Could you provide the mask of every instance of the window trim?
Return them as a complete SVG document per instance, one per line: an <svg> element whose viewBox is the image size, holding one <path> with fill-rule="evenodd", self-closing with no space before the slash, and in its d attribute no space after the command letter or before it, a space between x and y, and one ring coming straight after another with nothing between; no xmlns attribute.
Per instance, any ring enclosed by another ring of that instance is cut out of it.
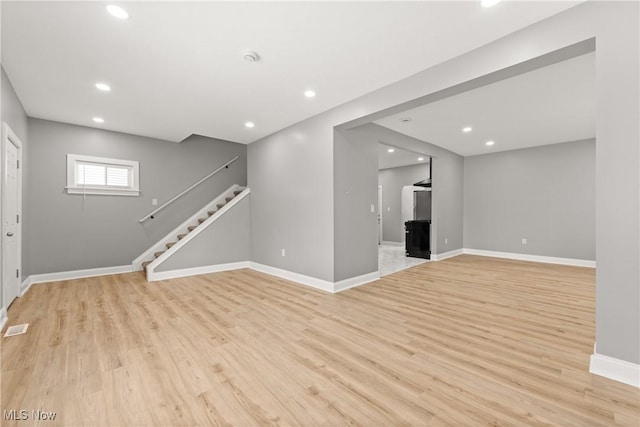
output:
<svg viewBox="0 0 640 427"><path fill-rule="evenodd" d="M72 154L67 154L67 180L65 189L68 194L76 194L107 195L130 196L140 196L139 183L139 162L127 160ZM125 167L131 169L131 187L126 187L92 186L78 185L76 179L76 166L77 162L101 164L105 166Z"/></svg>

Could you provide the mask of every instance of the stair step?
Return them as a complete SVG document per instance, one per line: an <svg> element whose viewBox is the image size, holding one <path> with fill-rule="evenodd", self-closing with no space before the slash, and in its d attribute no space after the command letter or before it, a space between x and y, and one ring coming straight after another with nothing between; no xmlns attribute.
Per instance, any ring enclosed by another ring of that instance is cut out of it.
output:
<svg viewBox="0 0 640 427"><path fill-rule="evenodd" d="M148 265L153 261L144 261L146 262L142 262L142 264L141 264L143 269L145 269L147 265Z"/></svg>
<svg viewBox="0 0 640 427"><path fill-rule="evenodd" d="M207 212L209 216L211 216L217 212L218 211L209 211Z"/></svg>
<svg viewBox="0 0 640 427"><path fill-rule="evenodd" d="M207 218L200 218L199 217L198 222L201 224L207 220Z"/></svg>
<svg viewBox="0 0 640 427"><path fill-rule="evenodd" d="M167 242L165 246L168 248L170 248L176 244L178 242L169 242L168 244Z"/></svg>
<svg viewBox="0 0 640 427"><path fill-rule="evenodd" d="M165 251L158 251L160 252L156 252L155 251L154 256L157 258L161 256Z"/></svg>
<svg viewBox="0 0 640 427"><path fill-rule="evenodd" d="M195 226L189 226L188 229L190 232L194 230L197 226L193 225Z"/></svg>
<svg viewBox="0 0 640 427"><path fill-rule="evenodd" d="M237 190L233 192L235 196L240 195L238 194L242 193L242 190Z"/></svg>
<svg viewBox="0 0 640 427"><path fill-rule="evenodd" d="M186 236L186 234L179 234L178 233L177 238L180 240Z"/></svg>
<svg viewBox="0 0 640 427"><path fill-rule="evenodd" d="M225 203L218 203L217 206L218 209L223 208L221 207L225 206Z"/></svg>
<svg viewBox="0 0 640 427"><path fill-rule="evenodd" d="M234 197L225 197L225 199L227 203L231 201L231 199L232 201Z"/></svg>

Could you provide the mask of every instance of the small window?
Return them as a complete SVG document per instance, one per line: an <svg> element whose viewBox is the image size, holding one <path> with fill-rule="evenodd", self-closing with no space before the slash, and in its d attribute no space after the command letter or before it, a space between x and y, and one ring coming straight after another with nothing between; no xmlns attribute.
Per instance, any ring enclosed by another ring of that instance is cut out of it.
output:
<svg viewBox="0 0 640 427"><path fill-rule="evenodd" d="M66 189L69 194L88 194L111 195L139 196L139 166L137 161L132 161L67 154L67 184Z"/></svg>

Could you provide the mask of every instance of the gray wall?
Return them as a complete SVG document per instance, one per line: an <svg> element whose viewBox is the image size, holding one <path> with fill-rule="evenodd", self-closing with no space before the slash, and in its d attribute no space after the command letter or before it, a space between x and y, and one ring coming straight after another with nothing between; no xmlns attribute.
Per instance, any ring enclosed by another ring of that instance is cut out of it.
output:
<svg viewBox="0 0 640 427"><path fill-rule="evenodd" d="M30 118L29 123L30 150L26 162L29 166L27 193L29 209L27 213L30 226L26 237L30 246L30 255L26 268L30 274L46 273L103 267L126 265L196 211L233 184L246 185L246 146L239 144L196 136L192 136L180 144L161 140ZM86 195L68 195L64 190L66 183L66 156L69 153L140 161L140 197ZM157 198L160 205L229 160L240 155L240 159L157 215L143 224L137 222L140 218L154 209L150 199Z"/></svg>
<svg viewBox="0 0 640 427"><path fill-rule="evenodd" d="M595 139L468 157L464 158L464 247L468 248L576 259L595 260ZM527 238L527 245L522 245L521 238Z"/></svg>
<svg viewBox="0 0 640 427"><path fill-rule="evenodd" d="M404 226L402 218L402 188L408 185L412 185L417 182L425 179L429 177L429 164L421 164L380 170L378 176L378 181L382 188L382 223L383 227L382 240L389 242L404 242Z"/></svg>
<svg viewBox="0 0 640 427"><path fill-rule="evenodd" d="M598 353L640 364L640 143L640 130L638 125L640 88L640 2L617 2L606 5L589 5L584 8L598 16L588 15L597 22L596 74L597 78L596 165L596 255L597 260L596 281L596 337Z"/></svg>
<svg viewBox="0 0 640 427"><path fill-rule="evenodd" d="M640 364L640 275L639 184L640 156L638 151L639 81L639 5L635 2L585 2L487 45L442 63L281 131L251 145L249 149L249 184L260 189L252 200L252 235L255 261L328 280L333 277L334 264L333 190L338 184L333 184L333 127L347 123L351 126L368 122L400 104L410 103L423 96L437 98L446 95L447 89L463 83L467 89L486 81L530 69L539 57L594 38L597 42L596 69L597 80L596 215L597 295L596 334L599 353ZM440 179L447 180L462 188L462 174L457 174L440 159L434 159L433 172L441 170ZM296 253L295 262L277 257L284 244ZM463 205L450 194L441 194L441 202ZM440 253L454 248L441 249L440 239L445 237L439 229L435 245ZM556 54L542 60L560 59ZM462 247L462 235L460 231L458 247ZM310 227L313 234L304 239ZM434 190L434 211L436 207L436 194Z"/></svg>
<svg viewBox="0 0 640 427"><path fill-rule="evenodd" d="M7 122L15 134L16 134L23 144L25 145L28 137L27 132L27 115L20 101L17 96L15 91L4 70L5 69L1 69L2 86L2 94L1 98L2 106L2 121Z"/></svg>
<svg viewBox="0 0 640 427"><path fill-rule="evenodd" d="M353 130L336 130L334 134L334 243L334 282L378 271L377 206L377 182L378 142L374 135L367 133L365 129L357 128ZM370 211L373 204L374 212Z"/></svg>
<svg viewBox="0 0 640 427"><path fill-rule="evenodd" d="M157 272L245 261L249 260L250 254L250 236L249 232L250 210L250 195L240 201L227 212L194 238L156 269Z"/></svg>
<svg viewBox="0 0 640 427"><path fill-rule="evenodd" d="M28 275L26 268L28 264L30 249L29 245L25 238L25 234L30 226L29 220L25 217L28 210L27 186L29 166L25 162L29 151L28 134L28 120L27 115L15 91L4 70L5 69L1 69L1 121L6 122L22 143L23 161L22 169L23 177L23 190L22 209L23 213L22 224L23 239L22 240L22 271L21 273L22 279ZM0 278L2 268L0 262Z"/></svg>
<svg viewBox="0 0 640 427"><path fill-rule="evenodd" d="M333 127L324 122L326 117L331 117L331 111L300 123L248 145L248 179L252 197L251 224L252 251L251 260L258 263L333 282L333 149ZM280 255L283 248L287 256Z"/></svg>

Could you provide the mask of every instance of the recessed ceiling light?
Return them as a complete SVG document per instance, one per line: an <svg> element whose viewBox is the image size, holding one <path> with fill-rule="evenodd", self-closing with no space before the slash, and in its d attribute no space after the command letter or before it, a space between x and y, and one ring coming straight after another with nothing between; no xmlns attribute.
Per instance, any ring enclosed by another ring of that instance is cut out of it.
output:
<svg viewBox="0 0 640 427"><path fill-rule="evenodd" d="M96 83L95 86L97 89L102 91L107 92L111 90L111 88L108 84L102 83Z"/></svg>
<svg viewBox="0 0 640 427"><path fill-rule="evenodd" d="M316 92L312 90L306 90L304 93L305 97L310 98L312 98L316 96Z"/></svg>
<svg viewBox="0 0 640 427"><path fill-rule="evenodd" d="M494 141L487 141L486 144L487 146L491 146L494 145Z"/></svg>
<svg viewBox="0 0 640 427"><path fill-rule="evenodd" d="M491 7L495 5L501 1L499 0L481 0L481 5L484 7Z"/></svg>
<svg viewBox="0 0 640 427"><path fill-rule="evenodd" d="M116 5L107 5L106 8L109 13L113 16L119 19L124 20L128 19L129 15L127 11L120 7Z"/></svg>
<svg viewBox="0 0 640 427"><path fill-rule="evenodd" d="M252 122L246 122L245 125L245 127L250 128L254 128L255 124Z"/></svg>
<svg viewBox="0 0 640 427"><path fill-rule="evenodd" d="M243 52L243 57L245 61L250 62L255 62L259 61L260 57L259 57L258 53L257 53L253 51L247 51Z"/></svg>
<svg viewBox="0 0 640 427"><path fill-rule="evenodd" d="M420 157L419 156L418 161L424 161L424 157Z"/></svg>
<svg viewBox="0 0 640 427"><path fill-rule="evenodd" d="M461 130L465 133L468 133L472 131L472 127L467 127L469 126L465 127Z"/></svg>
<svg viewBox="0 0 640 427"><path fill-rule="evenodd" d="M104 123L104 119L99 117L94 117L93 120L94 122L99 123Z"/></svg>
<svg viewBox="0 0 640 427"><path fill-rule="evenodd" d="M405 117L400 119L401 122L406 123L410 122L413 119L409 117Z"/></svg>
<svg viewBox="0 0 640 427"><path fill-rule="evenodd" d="M395 150L396 149L390 148L387 150L389 153L393 153Z"/></svg>

